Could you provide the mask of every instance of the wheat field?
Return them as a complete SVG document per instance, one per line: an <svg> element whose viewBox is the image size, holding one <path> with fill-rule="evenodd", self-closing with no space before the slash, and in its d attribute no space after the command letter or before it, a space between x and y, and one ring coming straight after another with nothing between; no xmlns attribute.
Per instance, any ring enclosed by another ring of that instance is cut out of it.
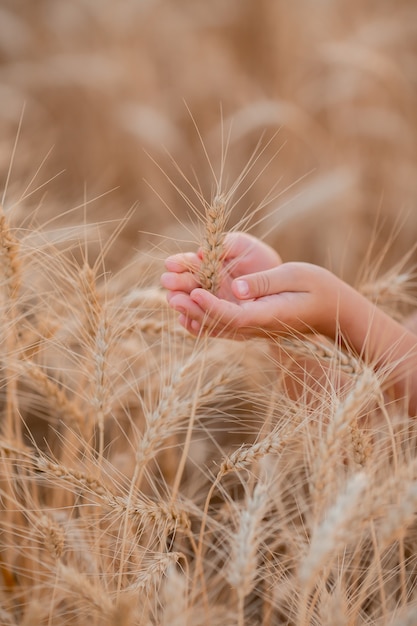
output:
<svg viewBox="0 0 417 626"><path fill-rule="evenodd" d="M401 321L416 307L417 157L417 8L412 0L394 2L247 0L123 0L2 0L0 7L0 260L1 273L0 624L7 626L371 626L411 626L417 623L417 427L400 405L386 398L383 375L324 338L234 341L187 335L170 309L159 281L166 255L203 245L212 207L225 211L216 246L228 230L241 228L267 241L287 260L303 260L327 266ZM215 259L201 279L214 292L220 259Z"/></svg>

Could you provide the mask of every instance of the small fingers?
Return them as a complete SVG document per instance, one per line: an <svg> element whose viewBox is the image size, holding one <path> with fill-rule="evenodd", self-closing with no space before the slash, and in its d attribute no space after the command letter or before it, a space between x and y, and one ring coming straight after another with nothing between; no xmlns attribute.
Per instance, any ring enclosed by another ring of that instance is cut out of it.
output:
<svg viewBox="0 0 417 626"><path fill-rule="evenodd" d="M176 311L182 315L186 316L190 320L195 320L201 323L204 318L205 313L201 308L195 301L191 299L189 295L184 293L177 292L172 294L169 300L169 305Z"/></svg>
<svg viewBox="0 0 417 626"><path fill-rule="evenodd" d="M171 271L162 274L160 278L160 282L162 286L170 291L177 292L181 292L190 293L191 291L199 286L199 284L195 276L190 272L186 272L178 273Z"/></svg>
<svg viewBox="0 0 417 626"><path fill-rule="evenodd" d="M196 336L203 332L208 332L211 334L211 326L208 313L205 311L187 294L176 292L171 293L173 294L169 294L168 299L170 306L179 313L178 321L187 331Z"/></svg>
<svg viewBox="0 0 417 626"><path fill-rule="evenodd" d="M188 271L192 272L196 272L201 262L197 254L190 252L185 253L181 253L169 256L165 261L165 266L168 272L174 272L179 273Z"/></svg>
<svg viewBox="0 0 417 626"><path fill-rule="evenodd" d="M226 262L231 261L239 274L245 274L253 271L254 266L258 271L268 269L276 266L282 264L282 259L274 249L266 243L247 233L236 232L230 233L226 236L225 244L226 252Z"/></svg>
<svg viewBox="0 0 417 626"><path fill-rule="evenodd" d="M208 329L211 334L217 333L222 329L234 329L240 326L241 319L244 312L240 306L234 303L217 297L204 289L198 288L191 292L190 297L196 304L204 315L198 321Z"/></svg>
<svg viewBox="0 0 417 626"><path fill-rule="evenodd" d="M241 300L253 299L285 292L298 292L308 290L308 282L305 275L296 267L302 264L285 263L277 267L263 271L239 277L232 284L232 290L235 296Z"/></svg>

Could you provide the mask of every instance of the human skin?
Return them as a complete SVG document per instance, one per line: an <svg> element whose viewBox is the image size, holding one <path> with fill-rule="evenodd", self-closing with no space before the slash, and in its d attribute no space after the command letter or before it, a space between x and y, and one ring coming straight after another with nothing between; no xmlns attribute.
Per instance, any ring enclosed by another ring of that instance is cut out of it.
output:
<svg viewBox="0 0 417 626"><path fill-rule="evenodd" d="M215 295L201 288L196 277L201 259L201 252L173 255L165 260L166 271L161 277L161 283L168 291L167 298L170 306L179 313L179 321L193 336L203 332L213 336L242 340L257 337L275 337L298 334L318 333L331 339L342 338L346 345L384 376L384 386L390 389L395 399L406 399L410 415L417 415L417 336L413 331L392 318L349 285L327 269L304 262L282 262L281 258L271 247L252 236L242 233L230 233L226 239L226 250L219 292Z"/></svg>

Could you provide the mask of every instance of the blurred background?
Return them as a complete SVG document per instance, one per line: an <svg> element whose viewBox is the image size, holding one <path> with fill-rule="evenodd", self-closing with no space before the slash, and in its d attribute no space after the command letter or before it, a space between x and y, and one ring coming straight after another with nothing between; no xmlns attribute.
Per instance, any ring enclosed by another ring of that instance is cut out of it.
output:
<svg viewBox="0 0 417 626"><path fill-rule="evenodd" d="M193 248L198 238L198 221L189 205L204 210L195 189L209 201L220 179L226 191L243 172L229 226L254 209L251 230L277 248L285 259L302 259L324 264L353 282L364 271L369 273L382 253L387 267L401 258L415 245L417 229L417 93L417 5L411 0L212 0L0 0L0 185L4 207L18 224L31 228L42 224L48 229L100 221L109 235L126 219L118 238L108 254L107 265L118 269L141 250L149 250L160 260L169 250Z"/></svg>

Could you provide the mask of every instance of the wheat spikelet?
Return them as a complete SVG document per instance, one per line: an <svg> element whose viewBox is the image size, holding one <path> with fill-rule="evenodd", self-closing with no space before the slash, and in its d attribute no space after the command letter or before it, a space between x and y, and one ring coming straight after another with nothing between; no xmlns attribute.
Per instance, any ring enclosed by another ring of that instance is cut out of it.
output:
<svg viewBox="0 0 417 626"><path fill-rule="evenodd" d="M0 206L0 260L1 282L1 303L4 308L1 324L0 336L3 347L3 359L5 363L4 384L6 391L6 416L2 427L7 437L20 436L21 426L17 416L18 400L16 390L16 383L10 363L11 355L15 352L18 343L17 314L18 298L22 282L22 271L20 257L20 244L12 232L2 206Z"/></svg>
<svg viewBox="0 0 417 626"><path fill-rule="evenodd" d="M80 429L85 423L85 416L76 403L69 398L67 394L61 386L47 375L41 367L29 359L25 359L19 362L18 367L33 384L36 385L36 390L40 392L47 400L51 408L59 414L64 420L68 420L75 423Z"/></svg>
<svg viewBox="0 0 417 626"><path fill-rule="evenodd" d="M144 590L146 593L150 593L153 587L159 587L164 576L169 568L185 558L182 553L174 552L155 554L151 559L147 559L142 563L143 569L136 574L133 582L125 588L125 591L130 592L136 592Z"/></svg>
<svg viewBox="0 0 417 626"><path fill-rule="evenodd" d="M218 193L214 198L211 204L206 204L205 231L201 244L202 254L202 261L199 269L198 278L199 282L203 288L215 294L217 294L221 278L221 274L225 251L224 249L225 231L227 220L226 198L224 194Z"/></svg>
<svg viewBox="0 0 417 626"><path fill-rule="evenodd" d="M0 608L0 615L1 623L5 626L16 626L16 623L15 618L13 614L13 610L9 611L1 607ZM27 626L29 626L30 622L26 622ZM36 621L35 624L36 626Z"/></svg>
<svg viewBox="0 0 417 626"><path fill-rule="evenodd" d="M396 613L394 617L388 616L386 621L383 621L391 626L415 626L416 622L417 604L415 600L410 600L409 604L406 609L394 612Z"/></svg>
<svg viewBox="0 0 417 626"><path fill-rule="evenodd" d="M165 502L162 498L156 501L137 496L133 498L129 497L116 496L108 492L103 500L107 504L118 513L125 513L139 525L145 529L151 527L155 527L155 535L160 538L178 529L188 529L190 526L190 521L186 511L174 505L170 502Z"/></svg>
<svg viewBox="0 0 417 626"><path fill-rule="evenodd" d="M162 603L161 626L181 626L188 621L188 581L184 573L178 569L177 565L171 561L167 569L162 591Z"/></svg>
<svg viewBox="0 0 417 626"><path fill-rule="evenodd" d="M285 425L278 424L270 433L268 433L260 440L251 445L244 444L238 449L231 454L221 463L218 478L232 471L240 471L248 468L256 461L271 453L274 454L280 454L283 450L299 433L302 417L289 411L289 415L285 415L282 419L287 421Z"/></svg>
<svg viewBox="0 0 417 626"><path fill-rule="evenodd" d="M353 355L339 348L337 344L328 340L323 337L319 338L306 336L301 339L296 337L288 337L280 338L275 340L278 346L284 348L289 355L293 355L297 358L301 357L314 358L328 364L332 363L337 365L340 370L348 374L356 374L361 371L362 367L361 360Z"/></svg>
<svg viewBox="0 0 417 626"><path fill-rule="evenodd" d="M168 332L172 329L172 320L157 320L150 317L145 317L140 319L135 322L135 328L145 335L149 335L153 337L162 336ZM180 326L176 331L183 341L191 341L194 339Z"/></svg>
<svg viewBox="0 0 417 626"><path fill-rule="evenodd" d="M111 405L109 400L110 392L110 381L107 374L107 359L110 346L109 329L109 323L105 316L101 317L96 329L94 345L94 375L93 382L94 390L91 403L94 411L94 419L98 425L99 437L98 449L99 459L102 459L104 451L104 428L105 420L111 409Z"/></svg>
<svg viewBox="0 0 417 626"><path fill-rule="evenodd" d="M57 560L61 557L64 549L65 541L65 535L62 527L56 521L52 519L50 515L44 514L39 519L37 527L44 539L45 546L54 559Z"/></svg>
<svg viewBox="0 0 417 626"><path fill-rule="evenodd" d="M76 486L91 495L101 497L108 494L108 488L96 477L82 471L68 467L61 462L55 462L40 454L37 456L33 456L29 463L43 475L49 479L56 479L65 483Z"/></svg>
<svg viewBox="0 0 417 626"><path fill-rule="evenodd" d="M100 582L94 580L80 571L71 566L66 565L60 562L57 568L60 595L71 600L71 604L78 605L81 609L85 608L94 615L101 618L105 624L109 616L114 613L114 604L108 592Z"/></svg>
<svg viewBox="0 0 417 626"><path fill-rule="evenodd" d="M349 427L351 442L352 453L354 462L359 466L364 467L367 463L371 454L372 448L370 438L359 426L356 418Z"/></svg>
<svg viewBox="0 0 417 626"><path fill-rule="evenodd" d="M79 274L79 282L81 289L82 303L85 315L83 327L93 338L95 336L102 312L101 298L97 290L96 283L95 273L88 263L85 262Z"/></svg>
<svg viewBox="0 0 417 626"><path fill-rule="evenodd" d="M168 311L169 309L167 304L165 292L159 287L146 287L132 289L125 295L121 299L122 309L137 311L140 313L145 312L155 314L156 311Z"/></svg>
<svg viewBox="0 0 417 626"><path fill-rule="evenodd" d="M162 386L160 398L157 406L147 417L147 428L140 441L137 452L137 462L142 466L148 462L168 437L172 435L181 423L189 419L194 402L197 398L198 406L202 406L209 401L222 396L231 377L230 368L220 364L216 373L206 382L201 383L197 389L190 387L190 382L198 371L200 358L193 353L190 358L173 373L167 385ZM238 371L233 370L233 377L238 376Z"/></svg>
<svg viewBox="0 0 417 626"><path fill-rule="evenodd" d="M99 435L98 449L99 459L102 459L104 448L104 424L106 417L110 410L109 398L110 382L107 375L107 363L110 346L110 329L105 307L100 303L101 299L96 287L95 273L86 261L79 275L79 280L81 287L82 302L85 312L86 340L93 370L92 383L92 396L91 400L92 410L92 421L97 424Z"/></svg>
<svg viewBox="0 0 417 626"><path fill-rule="evenodd" d="M410 468L406 467L399 475L385 482L385 495L389 494L396 499L396 503L386 505L385 515L379 521L377 525L377 535L379 548L381 549L404 535L408 526L414 521L417 502L417 478L410 476Z"/></svg>
<svg viewBox="0 0 417 626"><path fill-rule="evenodd" d="M341 581L338 579L331 592L324 589L321 591L320 602L318 609L319 618L321 626L349 626L352 622L352 618L349 614L348 609L348 601L346 591Z"/></svg>
<svg viewBox="0 0 417 626"><path fill-rule="evenodd" d="M324 434L318 443L318 450L314 460L314 465L311 483L311 490L318 516L321 510L325 510L335 493L336 470L340 459L340 450L346 436L350 429L366 406L379 397L381 392L378 378L370 367L364 367L362 373L357 376L352 387L344 399L338 401L334 413L329 416L329 423L325 427Z"/></svg>
<svg viewBox="0 0 417 626"><path fill-rule="evenodd" d="M413 276L409 273L405 272L401 273L396 273L394 267L389 273L369 283L366 283L360 286L360 292L373 302L377 302L379 307L385 310L392 316L401 320L403 316L399 309L401 304L405 304L415 306L415 299L412 293L409 294L406 290L411 291Z"/></svg>
<svg viewBox="0 0 417 626"><path fill-rule="evenodd" d="M113 490L106 486L101 479L82 471L67 467L61 463L51 461L39 452L36 456L32 451L23 450L11 445L0 441L0 447L9 458L16 454L21 466L33 471L33 476L28 475L26 480L33 480L38 483L42 476L44 484L50 486L55 485L60 491L64 487L74 494L75 498L83 497L83 501L101 505L101 510L111 513L111 518L119 522L124 519L133 520L136 529L148 532L152 541L157 542L170 533L177 532L181 529L188 532L191 523L185 510L171 502L166 502L160 497L154 501L139 492L134 491L128 495ZM49 520L42 518L39 528L46 540L52 548L55 542L55 553L57 557L62 549L61 533L59 528L49 528L50 532L48 537L48 526ZM132 540L136 543L138 538L135 531ZM123 541L123 545L127 544L127 534Z"/></svg>
<svg viewBox="0 0 417 626"><path fill-rule="evenodd" d="M12 232L3 209L0 205L0 253L3 289L5 289L7 294L6 298L11 305L15 303L21 287L22 279L21 273L20 248L20 243Z"/></svg>
<svg viewBox="0 0 417 626"><path fill-rule="evenodd" d="M344 490L338 495L334 504L327 510L322 522L314 529L307 554L300 565L299 572L300 583L304 587L309 587L317 573L324 564L330 565L327 559L331 554L336 558L338 551L351 537L351 525L354 519L358 519L358 501L369 484L366 474L362 472L354 475L349 479ZM359 520L364 512L359 508Z"/></svg>
<svg viewBox="0 0 417 626"><path fill-rule="evenodd" d="M266 485L259 483L255 486L252 494L247 497L244 508L240 511L237 532L231 537L230 558L225 575L228 581L236 591L238 600L238 625L244 624L244 601L254 587L258 574L259 548L262 537L262 520L267 510L268 504L268 495Z"/></svg>
<svg viewBox="0 0 417 626"><path fill-rule="evenodd" d="M172 530L178 527L189 528L189 523L188 517L185 511L176 507L170 503L166 503L161 499L155 502L142 495L134 494L128 497L115 493L103 483L101 479L82 471L67 467L61 463L53 462L41 454L37 456L26 454L19 457L29 463L29 467L32 467L50 480L56 483L71 486L82 492L84 496L88 496L93 500L97 500L114 511L119 516L125 513L139 524L145 527L149 524L158 528ZM3 448L9 452L15 449L7 445Z"/></svg>
<svg viewBox="0 0 417 626"><path fill-rule="evenodd" d="M387 313L400 321L404 318L404 310L410 309L410 307L414 310L416 306L416 301L414 292L415 286L415 266L410 269L406 268L413 256L414 250L412 246L401 258L382 275L378 275L384 254L380 254L380 259L364 266L363 270L365 274L364 278L358 283L358 290L369 299L387 312ZM385 252L389 242L385 242ZM395 233L392 233L391 237L395 238Z"/></svg>
<svg viewBox="0 0 417 626"><path fill-rule="evenodd" d="M47 616L47 610L41 600L36 599L32 599L24 609L24 614L18 626L41 626L45 623ZM8 626L8 622L4 622L4 626ZM13 621L13 625L17 622Z"/></svg>

